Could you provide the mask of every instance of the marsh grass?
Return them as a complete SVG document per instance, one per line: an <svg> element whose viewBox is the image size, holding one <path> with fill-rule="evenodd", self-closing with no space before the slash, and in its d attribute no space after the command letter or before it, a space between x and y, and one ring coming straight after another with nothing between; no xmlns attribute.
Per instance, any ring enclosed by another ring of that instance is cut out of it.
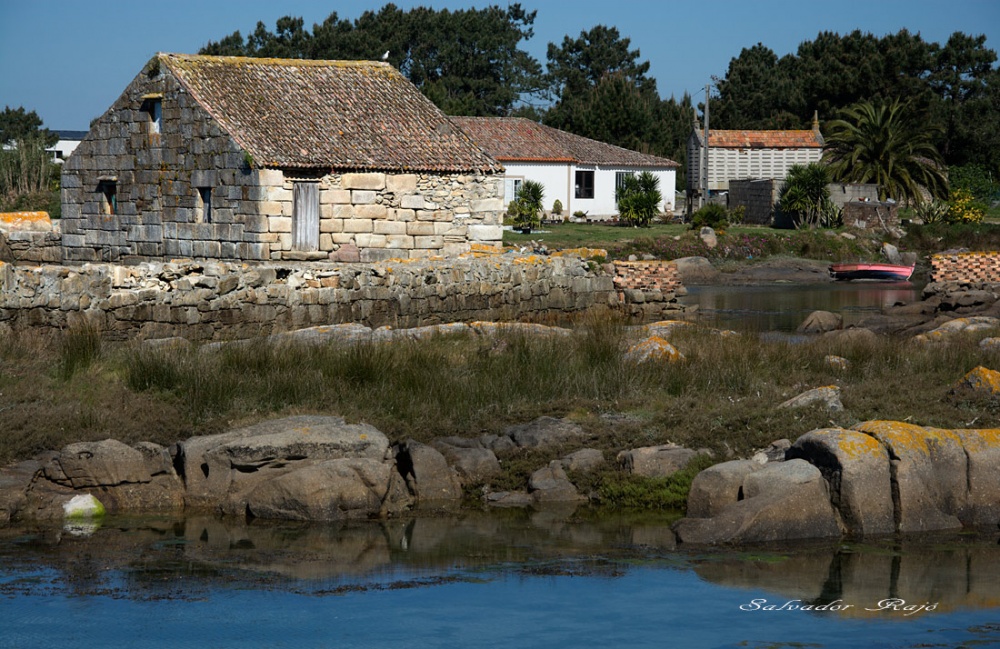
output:
<svg viewBox="0 0 1000 649"><path fill-rule="evenodd" d="M1000 421L996 400L950 394L951 387L977 364L998 369L1000 355L978 348L978 341L996 331L958 338L943 346L922 346L892 337L854 343L820 338L806 343L765 342L746 335L724 336L696 328L677 330L671 341L686 355L684 362L633 364L622 355L635 333L617 319L597 318L579 322L570 336L453 334L387 343L305 345L254 340L209 348L101 344L94 331L71 332L47 341L10 334L0 335L0 401L5 425L0 437L0 465L76 441L114 437L130 444L143 440L166 443L270 417L301 413L333 414L374 425L396 442L409 438L425 442L446 434L473 437L544 415L570 417L584 427L609 461L622 449L668 442L712 450L718 457L743 456L781 437L793 439L817 426L849 426L868 419L894 419L941 427L997 427ZM777 404L806 390L826 385L840 385L846 410L834 414L818 408L778 409ZM508 458L505 485L524 481L528 465L541 466L552 457ZM823 363L827 354L843 355L851 364L845 372Z"/></svg>

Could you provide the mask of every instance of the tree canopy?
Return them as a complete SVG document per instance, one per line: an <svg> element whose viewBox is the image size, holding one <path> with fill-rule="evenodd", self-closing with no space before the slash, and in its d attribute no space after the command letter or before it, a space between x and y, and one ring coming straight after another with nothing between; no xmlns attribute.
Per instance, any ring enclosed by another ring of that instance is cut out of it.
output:
<svg viewBox="0 0 1000 649"><path fill-rule="evenodd" d="M685 147L695 112L690 96L661 98L648 61L615 26L599 25L548 45L545 66L524 49L533 36L536 13L516 4L455 10L420 7L404 10L391 3L351 21L332 13L321 23L308 28L302 18L287 16L277 20L273 31L260 22L246 38L237 31L205 46L201 53L270 57L379 60L383 55L448 115L521 115L570 132L639 151L667 157L684 164ZM824 31L801 43L795 52L780 57L763 42L742 50L715 81L717 93L710 98L713 127L724 129L808 128L816 111L825 135L841 110L858 103L903 101L930 124L929 143L947 165L976 165L1000 173L1000 74L995 51L986 47L986 37L955 33L943 44L925 41L921 35L904 29L881 37L858 30L845 34Z"/></svg>
<svg viewBox="0 0 1000 649"><path fill-rule="evenodd" d="M58 135L44 128L42 120L35 111L27 111L22 106L15 109L6 106L0 114L0 144L13 143L39 138L45 146L53 146L58 140Z"/></svg>

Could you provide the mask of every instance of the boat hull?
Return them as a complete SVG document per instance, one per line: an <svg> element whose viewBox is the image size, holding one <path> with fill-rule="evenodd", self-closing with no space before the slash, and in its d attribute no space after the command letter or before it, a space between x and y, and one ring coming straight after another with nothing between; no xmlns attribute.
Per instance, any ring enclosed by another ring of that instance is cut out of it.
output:
<svg viewBox="0 0 1000 649"><path fill-rule="evenodd" d="M914 270L914 266L873 263L843 263L831 265L829 269L831 275L834 279L846 281L855 280L898 281L905 281L910 278Z"/></svg>

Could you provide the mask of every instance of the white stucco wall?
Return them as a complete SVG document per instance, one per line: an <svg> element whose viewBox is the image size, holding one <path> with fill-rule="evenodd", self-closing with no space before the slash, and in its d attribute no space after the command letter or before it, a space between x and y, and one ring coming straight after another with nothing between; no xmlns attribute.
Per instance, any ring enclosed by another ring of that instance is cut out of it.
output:
<svg viewBox="0 0 1000 649"><path fill-rule="evenodd" d="M533 180L541 183L545 188L543 203L546 210L550 210L556 198L562 202L564 215L571 215L577 211L584 211L590 219L610 219L618 215L614 199L616 176L618 172L638 173L645 170L650 171L660 179L660 192L663 197L662 211L673 212L676 186L676 168L661 168L611 167L562 163L527 163L504 162L507 180ZM595 172L595 190L593 199L575 198L575 176L577 170L591 170ZM513 197L505 194L503 202L508 203ZM509 188L513 184L508 182L504 184Z"/></svg>

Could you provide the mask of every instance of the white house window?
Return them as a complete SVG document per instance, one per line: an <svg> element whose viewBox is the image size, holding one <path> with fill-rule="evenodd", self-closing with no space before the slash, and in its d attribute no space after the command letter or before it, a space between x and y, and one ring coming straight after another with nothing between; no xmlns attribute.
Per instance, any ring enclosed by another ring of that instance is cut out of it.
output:
<svg viewBox="0 0 1000 649"><path fill-rule="evenodd" d="M506 178L504 182L505 186L504 188L505 192L504 197L505 202L508 203L515 199L523 181L522 179Z"/></svg>
<svg viewBox="0 0 1000 649"><path fill-rule="evenodd" d="M199 187L197 190L196 216L195 221L199 223L212 223L212 191L211 187Z"/></svg>
<svg viewBox="0 0 1000 649"><path fill-rule="evenodd" d="M616 192L621 189L624 185L627 178L633 176L634 174L630 172L616 172L615 185Z"/></svg>
<svg viewBox="0 0 1000 649"><path fill-rule="evenodd" d="M595 172L591 170L575 171L575 197L579 199L590 199L594 198L594 178Z"/></svg>

